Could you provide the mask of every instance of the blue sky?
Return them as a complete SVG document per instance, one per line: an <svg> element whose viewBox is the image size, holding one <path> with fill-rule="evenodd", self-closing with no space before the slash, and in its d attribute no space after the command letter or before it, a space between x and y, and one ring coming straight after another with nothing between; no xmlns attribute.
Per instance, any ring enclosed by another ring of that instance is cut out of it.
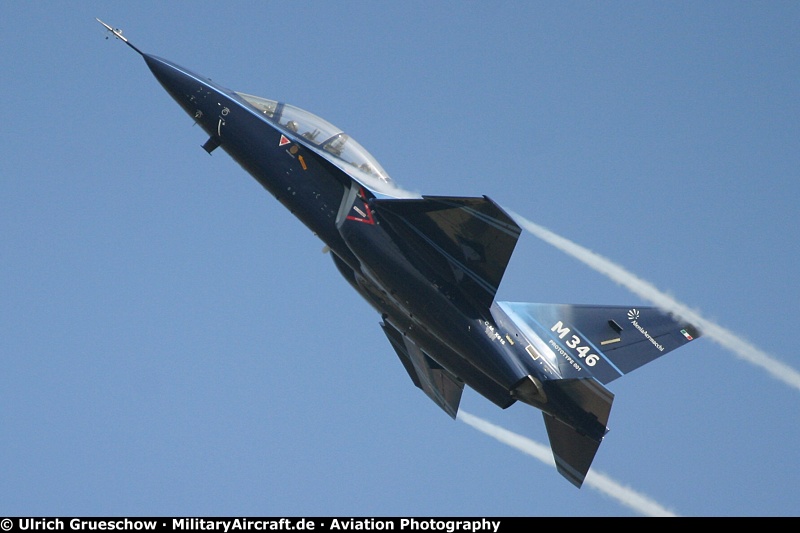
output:
<svg viewBox="0 0 800 533"><path fill-rule="evenodd" d="M506 208L611 262L740 340L754 353L798 371L800 144L800 4L793 2L279 2L8 2L0 19L4 104L0 167L0 352L2 364L0 515L329 516L641 516L651 512L607 489L614 483L678 516L793 516L800 515L799 390L708 335L608 385L616 397L604 442L589 472L604 482L576 489L545 462L460 419L453 421L414 386L378 326L379 317L340 277L319 241L221 150L209 157L200 147L205 136L159 86L138 54L107 35L95 16L119 28L142 50L174 61L235 90L294 103L343 128L368 149L401 186L427 195L488 195ZM648 305L647 297L527 231L520 240L497 296L505 301ZM548 443L540 411L518 403L504 411L469 390L462 411L530 443Z"/></svg>

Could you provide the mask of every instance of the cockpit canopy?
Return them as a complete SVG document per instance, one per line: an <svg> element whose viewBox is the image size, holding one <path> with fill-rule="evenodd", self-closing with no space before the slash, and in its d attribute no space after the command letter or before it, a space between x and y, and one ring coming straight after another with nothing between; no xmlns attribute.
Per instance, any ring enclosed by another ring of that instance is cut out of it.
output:
<svg viewBox="0 0 800 533"><path fill-rule="evenodd" d="M409 195L397 187L387 173L370 153L340 129L321 118L300 108L281 102L243 93L235 93L253 106L269 120L292 135L304 138L326 158L342 170L373 191L395 197Z"/></svg>

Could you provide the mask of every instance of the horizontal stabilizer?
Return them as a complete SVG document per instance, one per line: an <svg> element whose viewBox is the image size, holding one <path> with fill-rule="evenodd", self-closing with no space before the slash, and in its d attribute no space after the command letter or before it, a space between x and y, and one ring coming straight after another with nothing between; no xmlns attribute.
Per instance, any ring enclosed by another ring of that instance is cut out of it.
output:
<svg viewBox="0 0 800 533"><path fill-rule="evenodd" d="M375 199L371 204L387 224L401 237L397 242L404 243L425 264L462 293L472 302L484 308L490 308L521 231L520 227L500 207L487 197L435 197L427 196L422 199Z"/></svg>
<svg viewBox="0 0 800 533"><path fill-rule="evenodd" d="M544 420L558 472L578 488L582 487L583 482L601 442L593 439L576 431L575 429L549 414L544 413Z"/></svg>
<svg viewBox="0 0 800 533"><path fill-rule="evenodd" d="M406 336L387 323L380 324L384 332L394 348L414 384L424 392L452 418L456 418L464 386L464 382L438 364L427 355Z"/></svg>
<svg viewBox="0 0 800 533"><path fill-rule="evenodd" d="M580 378L593 377L602 383L606 384L626 374L699 337L701 333L696 327L680 318L654 307L580 305L497 302L498 306L528 340L535 354L546 358L557 366L562 376Z"/></svg>
<svg viewBox="0 0 800 533"><path fill-rule="evenodd" d="M544 413L544 419L555 461L559 473L580 488L606 432L614 395L593 379L559 379L546 381L549 398L563 404L569 403L575 406L572 416L573 422L569 424L549 414Z"/></svg>

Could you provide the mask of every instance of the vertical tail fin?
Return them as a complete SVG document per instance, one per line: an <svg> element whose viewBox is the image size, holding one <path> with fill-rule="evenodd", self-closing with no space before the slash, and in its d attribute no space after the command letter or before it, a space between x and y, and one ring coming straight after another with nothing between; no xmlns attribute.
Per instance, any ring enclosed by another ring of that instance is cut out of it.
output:
<svg viewBox="0 0 800 533"><path fill-rule="evenodd" d="M654 307L610 306L498 302L500 307L531 342L537 350L556 363L563 377L593 377L602 383L606 384L626 374L699 337L701 333L695 326L679 318Z"/></svg>

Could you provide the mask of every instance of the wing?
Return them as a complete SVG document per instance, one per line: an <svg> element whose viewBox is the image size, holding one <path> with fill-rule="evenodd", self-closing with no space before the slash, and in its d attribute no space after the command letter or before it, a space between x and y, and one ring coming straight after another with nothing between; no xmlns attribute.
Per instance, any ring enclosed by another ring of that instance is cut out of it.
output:
<svg viewBox="0 0 800 533"><path fill-rule="evenodd" d="M415 344L411 340L389 324L384 322L381 326L415 385L422 390L451 417L455 420L464 386L464 382L438 364L428 356Z"/></svg>
<svg viewBox="0 0 800 533"><path fill-rule="evenodd" d="M490 307L521 232L520 227L495 203L487 197L435 197L427 196L420 199L375 199L371 203L381 218L400 238L402 243L441 277L462 292L471 302L484 308Z"/></svg>

